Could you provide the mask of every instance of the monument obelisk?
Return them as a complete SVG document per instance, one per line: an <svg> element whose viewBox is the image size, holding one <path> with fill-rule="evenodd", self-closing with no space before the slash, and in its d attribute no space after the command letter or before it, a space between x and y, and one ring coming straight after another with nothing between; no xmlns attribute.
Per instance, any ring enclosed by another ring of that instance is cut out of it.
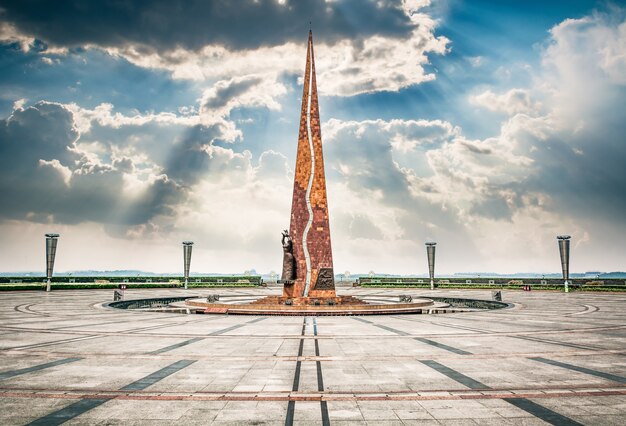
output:
<svg viewBox="0 0 626 426"><path fill-rule="evenodd" d="M295 262L295 270L292 277L284 281L283 298L304 298L323 299L336 297L334 279L327 197L317 90L312 32L309 32L297 151L289 234L291 239L293 255Z"/></svg>

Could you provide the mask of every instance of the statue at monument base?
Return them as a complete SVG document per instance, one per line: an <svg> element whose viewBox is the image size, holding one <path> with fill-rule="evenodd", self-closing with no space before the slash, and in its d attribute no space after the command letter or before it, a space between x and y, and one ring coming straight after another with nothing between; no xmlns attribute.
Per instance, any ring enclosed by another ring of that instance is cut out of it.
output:
<svg viewBox="0 0 626 426"><path fill-rule="evenodd" d="M289 283L294 281L296 277L295 264L295 259L293 253L293 243L288 231L284 230L282 233L283 259L283 265L282 269L281 282L285 283Z"/></svg>

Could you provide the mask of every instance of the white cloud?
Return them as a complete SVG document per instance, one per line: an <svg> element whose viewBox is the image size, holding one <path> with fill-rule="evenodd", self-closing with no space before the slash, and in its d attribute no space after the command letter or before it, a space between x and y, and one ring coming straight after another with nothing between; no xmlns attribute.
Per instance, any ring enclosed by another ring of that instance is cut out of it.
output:
<svg viewBox="0 0 626 426"><path fill-rule="evenodd" d="M326 138L330 140L339 138L341 133L349 135L357 139L368 138L373 135L383 141L390 141L393 148L400 152L405 153L415 150L418 146L433 145L438 145L458 135L461 130L449 123L441 120L403 120L395 119L387 121L383 120L345 121L331 119L326 124L324 129Z"/></svg>
<svg viewBox="0 0 626 426"><path fill-rule="evenodd" d="M53 59L48 57L43 57L42 56L41 61L47 65L51 65L60 64L60 59L56 58Z"/></svg>
<svg viewBox="0 0 626 426"><path fill-rule="evenodd" d="M556 67L560 75L568 80L584 77L584 70L596 68L607 74L609 84L626 85L626 28L626 22L612 23L607 15L601 14L597 14L579 19L567 19L550 30L553 42L548 48L544 57L544 65ZM578 70L572 66L580 66Z"/></svg>
<svg viewBox="0 0 626 426"><path fill-rule="evenodd" d="M626 84L626 23L624 11L620 11L614 15L596 14L578 19L567 19L552 29L550 41L542 56L542 72L536 90L545 94L552 110L557 117L567 123L574 123L573 127L584 128L602 115L616 113L606 107L614 103Z"/></svg>
<svg viewBox="0 0 626 426"><path fill-rule="evenodd" d="M2 20L0 20L0 40L6 43L15 43L19 44L22 51L27 52L30 50L31 46L35 40L33 37L26 36L18 31L13 24Z"/></svg>
<svg viewBox="0 0 626 426"><path fill-rule="evenodd" d="M39 159L39 166L44 167L49 167L58 172L65 184L69 186L72 175L72 171L67 167L62 165L57 159L49 160L45 160Z"/></svg>
<svg viewBox="0 0 626 426"><path fill-rule="evenodd" d="M474 56L472 57L467 57L468 62L470 63L472 67L477 68L483 65L485 58L482 56Z"/></svg>
<svg viewBox="0 0 626 426"><path fill-rule="evenodd" d="M491 111L498 112L503 112L509 115L521 113L528 114L535 114L539 112L541 104L535 101L533 101L528 90L516 88L508 91L502 94L494 94L491 90L487 90L479 94L470 97L471 104L483 107Z"/></svg>
<svg viewBox="0 0 626 426"><path fill-rule="evenodd" d="M228 116L233 109L240 107L262 107L280 111L281 107L276 98L283 95L288 91L283 84L271 80L275 75L264 76L254 75L248 75L244 77L238 77L227 80L221 80L217 82L204 92L200 102L200 115L211 115Z"/></svg>
<svg viewBox="0 0 626 426"><path fill-rule="evenodd" d="M24 98L22 98L15 101L14 100L13 106L13 110L23 109L28 100Z"/></svg>

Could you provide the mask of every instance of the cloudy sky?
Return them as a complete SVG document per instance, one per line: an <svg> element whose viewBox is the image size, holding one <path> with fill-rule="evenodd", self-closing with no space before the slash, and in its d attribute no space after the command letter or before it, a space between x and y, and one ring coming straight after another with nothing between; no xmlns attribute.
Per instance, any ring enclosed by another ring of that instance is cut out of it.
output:
<svg viewBox="0 0 626 426"><path fill-rule="evenodd" d="M426 273L425 240L438 241L438 272L558 272L559 263L556 234L572 234L572 271L626 270L626 9L617 2L596 1L364 0L127 1L0 1L0 271L44 270L44 232L61 233L56 270L99 269L139 269L157 272L182 271L181 240L195 240L192 270L203 272L279 271L282 260L279 231L288 228L307 35L311 21L314 37L335 272Z"/></svg>

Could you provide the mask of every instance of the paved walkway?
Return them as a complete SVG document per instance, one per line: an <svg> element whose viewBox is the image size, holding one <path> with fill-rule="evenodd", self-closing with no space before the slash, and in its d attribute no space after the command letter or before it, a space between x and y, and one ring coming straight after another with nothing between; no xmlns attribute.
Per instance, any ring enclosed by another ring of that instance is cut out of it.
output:
<svg viewBox="0 0 626 426"><path fill-rule="evenodd" d="M186 315L102 309L99 303L112 299L112 290L0 293L0 424L230 424L333 424L531 425L626 424L626 294L553 293L504 291L503 300L517 304L513 309L455 314L352 317L277 317ZM342 289L343 295L412 294L414 298L432 295L489 299L489 291L421 291L366 289ZM127 298L161 297L186 294L183 290L126 290ZM265 295L277 293L278 289L223 289L220 294ZM188 290L188 294L207 295L211 290Z"/></svg>

